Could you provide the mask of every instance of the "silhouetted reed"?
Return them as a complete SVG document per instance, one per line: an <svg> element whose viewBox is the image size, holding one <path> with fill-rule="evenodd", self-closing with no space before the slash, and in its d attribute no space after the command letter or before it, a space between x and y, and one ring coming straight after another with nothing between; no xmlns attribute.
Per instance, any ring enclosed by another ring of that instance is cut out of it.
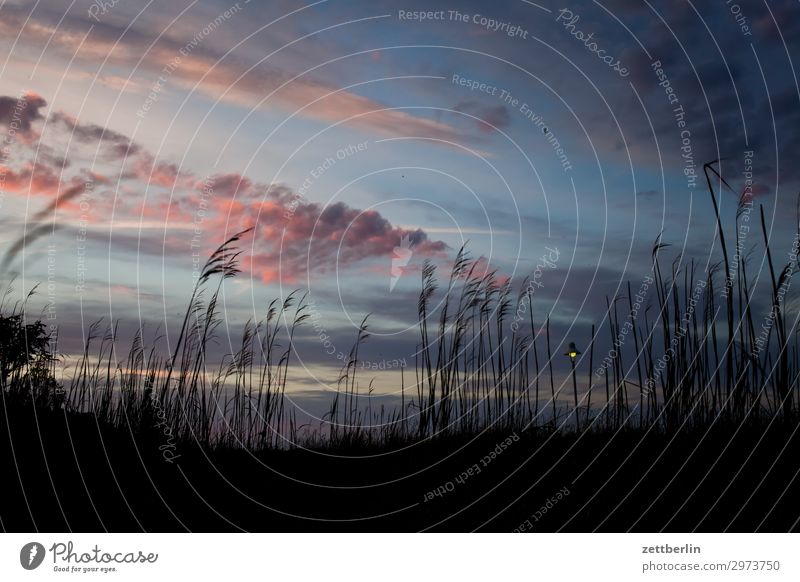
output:
<svg viewBox="0 0 800 582"><path fill-rule="evenodd" d="M711 175L729 188L712 163L705 166L724 260L701 273L696 264L677 257L665 269L659 257L669 246L657 238L652 249L652 292L640 306L628 282L626 295L606 298L605 318L591 330L584 352L577 361L576 379L588 371L585 384L562 399L562 387L574 379L553 370L566 339L552 346L550 314L535 312L534 287L527 278L517 292L494 271L481 272L482 261L471 259L464 248L458 251L445 285L440 289L435 265L425 262L417 305L419 342L416 351L412 386L406 386L406 371L401 369L400 406L374 408L372 379L363 393L358 375L359 348L369 338L366 316L340 372L329 410L315 425L299 427L295 407L287 406L286 395L296 330L309 318L306 296L298 292L268 304L263 320L244 324L239 348L211 369L207 351L221 322L217 307L223 280L238 275L238 243L247 231L232 236L211 255L194 286L177 339L164 356L159 336L147 347L142 329L136 334L126 358L117 362L118 330L91 326L67 388L54 381L54 338L47 338L41 323L25 326L24 302L10 307L3 302L0 335L0 384L5 400L34 401L40 406L93 415L101 422L143 434L159 421L167 424L178 441L195 441L206 447L262 449L303 446L346 448L400 445L414 440L529 430L616 430L626 427L663 431L718 423L796 422L800 348L796 340L797 322L788 322L784 300L797 265L796 251L800 228L788 264L776 269L762 209L759 216L770 287L767 315L758 323L753 282L748 279L748 256L737 252L731 265ZM602 366L595 369L595 341L607 332L612 347ZM741 199L736 217L737 249L741 248L738 225L747 201ZM29 346L23 357L19 352L22 344Z"/></svg>

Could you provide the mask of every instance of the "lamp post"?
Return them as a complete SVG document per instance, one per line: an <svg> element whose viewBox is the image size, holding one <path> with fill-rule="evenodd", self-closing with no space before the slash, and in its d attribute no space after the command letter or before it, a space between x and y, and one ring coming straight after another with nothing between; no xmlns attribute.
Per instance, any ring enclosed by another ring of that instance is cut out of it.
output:
<svg viewBox="0 0 800 582"><path fill-rule="evenodd" d="M576 427L579 431L578 401L577 388L576 374L575 361L578 355L582 353L577 348L574 342L570 342L568 351L564 355L570 358L572 374L574 395L574 405Z"/></svg>

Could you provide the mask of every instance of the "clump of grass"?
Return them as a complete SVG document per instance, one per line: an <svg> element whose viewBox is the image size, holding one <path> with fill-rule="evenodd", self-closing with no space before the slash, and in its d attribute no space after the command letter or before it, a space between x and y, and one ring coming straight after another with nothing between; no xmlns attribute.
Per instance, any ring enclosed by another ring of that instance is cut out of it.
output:
<svg viewBox="0 0 800 582"><path fill-rule="evenodd" d="M652 273L655 298L635 317L630 282L625 296L608 298L604 321L593 327L576 375L588 359L588 379L579 396L576 378L555 381L554 360L566 338L553 347L549 313L535 317L535 296L525 280L518 292L494 272L481 272L481 261L471 259L465 248L458 250L445 285L440 288L435 265L425 263L417 305L419 341L416 352L412 387L402 371L400 407L373 409L373 380L363 393L357 375L360 347L369 337L366 316L340 372L329 410L316 427L299 427L295 408L285 404L295 332L309 318L306 296L298 291L267 304L262 320L245 322L238 349L211 370L208 353L219 325L218 302L224 280L238 275L239 242L248 230L230 237L208 258L193 289L175 344L161 348L168 338L158 336L147 346L143 330L136 332L126 358L118 362L116 353L119 342L117 327L91 326L72 378L65 389L54 380L55 338L46 336L42 322L26 323L24 303L0 307L0 370L0 387L4 398L73 413L92 413L102 422L138 433L151 429L157 416L179 440L195 441L206 447L265 449L302 445L347 448L396 445L422 439L528 430L617 430L629 425L670 432L684 426L707 426L716 422L796 422L800 363L796 324L787 321L784 297L797 267L796 261L775 268L763 211L760 216L764 253L771 274L767 325L756 323L755 286L748 278L749 255L736 253L737 265L731 265L711 175L718 177L722 187L729 188L712 162L705 169L720 237L723 260L704 272L677 256L665 270L659 256L670 246L658 238L652 248ZM606 332L615 348L601 380L593 368L595 341ZM574 381L573 397L561 401L561 389ZM736 218L737 249L741 247L738 227L745 201L741 199ZM630 340L617 346L624 327Z"/></svg>

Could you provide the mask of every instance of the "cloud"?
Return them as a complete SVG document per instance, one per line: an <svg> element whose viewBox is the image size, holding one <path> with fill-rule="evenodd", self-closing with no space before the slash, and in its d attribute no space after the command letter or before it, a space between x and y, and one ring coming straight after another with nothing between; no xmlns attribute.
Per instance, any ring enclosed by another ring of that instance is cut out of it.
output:
<svg viewBox="0 0 800 582"><path fill-rule="evenodd" d="M4 125L10 130L12 129L19 134L30 134L32 123L43 118L40 109L46 107L47 103L43 98L34 92L29 91L18 98L7 96L0 96L0 125Z"/></svg>
<svg viewBox="0 0 800 582"><path fill-rule="evenodd" d="M51 167L41 164L27 164L16 171L6 166L0 166L0 188L8 192L25 195L39 195L50 199L47 205L31 215L30 220L34 222L44 218L57 208L78 212L78 205L72 202L84 193L93 190L97 184L109 184L111 180L100 174L85 170L67 179L60 178Z"/></svg>
<svg viewBox="0 0 800 582"><path fill-rule="evenodd" d="M174 257L189 251L209 252L238 228L254 227L254 237L246 262L256 277L267 283L297 281L307 276L330 273L338 267L345 268L376 258L388 259L402 238L408 237L420 257L446 253L446 243L431 240L423 229L396 226L375 210L363 211L341 202L325 205L306 200L287 186L260 184L245 176L233 173L214 175L204 179L189 171L181 171L176 164L158 160L124 134L92 124L85 124L61 110L50 116L53 126L67 130L80 144L96 144L106 152L106 161L119 163L119 176L127 184L106 195L93 189L96 184L112 184L108 177L84 168L66 177L62 170L80 156L79 152L55 165L43 161L24 163L15 168L0 164L0 177L4 190L25 196L42 195L50 201L30 218L33 223L60 207L60 219L67 223L81 213L74 200L91 188L94 196L92 221L95 227L111 222L110 207L104 204L106 198L113 197L116 212L162 222L173 234L165 238L156 231L140 231L141 240L133 241L139 251ZM149 196L146 203L138 197L142 185L155 185L170 189L170 197ZM35 149L47 148L46 144L36 143ZM25 245L33 240L29 237L18 244ZM203 235L193 239L193 232ZM124 247L132 241L121 241Z"/></svg>
<svg viewBox="0 0 800 582"><path fill-rule="evenodd" d="M348 123L358 128L384 136L417 136L449 141L459 141L465 137L449 125L402 111L390 109L378 101L322 83L308 75L298 76L282 68L263 62L255 63L247 58L213 50L211 43L205 41L187 51L188 45L166 35L159 37L138 23L127 26L116 26L106 22L89 29L91 24L83 15L40 12L30 15L13 6L4 8L5 18L0 23L0 35L12 38L22 31L19 41L37 49L46 46L68 57L95 63L100 59L116 68L135 67L137 71L148 70L157 75L164 75L165 64L175 63L168 74L167 85L177 85L200 92L215 101L220 100L249 108L272 109L276 106L304 117L330 124L352 118ZM270 93L271 99L263 100Z"/></svg>
<svg viewBox="0 0 800 582"><path fill-rule="evenodd" d="M796 2L792 2L785 0L783 4L778 2L770 6L770 10L766 11L755 20L753 27L760 40L775 42L778 30L785 40L796 39L798 34L800 34L800 19L798 19L796 9Z"/></svg>
<svg viewBox="0 0 800 582"><path fill-rule="evenodd" d="M2 185L4 189L11 192L36 194L53 195L59 190L61 182L57 174L50 167L40 164L25 164L21 169L15 170L7 166L0 166L0 177L2 177Z"/></svg>
<svg viewBox="0 0 800 582"><path fill-rule="evenodd" d="M108 128L99 126L95 124L87 124L81 123L73 117L60 111L52 114L49 119L54 124L63 126L69 132L72 139L84 144L96 144L104 146L107 158L114 160L123 159L140 151L140 147L125 136Z"/></svg>
<svg viewBox="0 0 800 582"><path fill-rule="evenodd" d="M181 172L176 164L163 161L158 161L154 159L152 155L145 151L141 151L137 150L138 154L133 159L129 169L123 176L123 178L130 179L136 179L146 184L156 185L171 189L180 185L188 186L194 181L194 177L190 172Z"/></svg>
<svg viewBox="0 0 800 582"><path fill-rule="evenodd" d="M491 132L507 127L510 123L511 118L507 109L504 105L490 106L486 106L474 101L463 101L454 106L454 110L471 116L476 118L475 122L479 130L483 132Z"/></svg>
<svg viewBox="0 0 800 582"><path fill-rule="evenodd" d="M127 162L126 170L121 174L121 179L133 179L149 184L172 188L179 184L189 186L192 182L192 175L187 172L181 172L175 164L157 160L129 137L112 129L89 123L82 123L74 117L62 111L58 111L49 116L49 127L60 128L67 131L71 140L81 144L95 146L101 148L105 162ZM53 172L48 168L42 168L48 164L59 169L69 166L72 161L67 157L57 157L52 154L46 144L37 144L37 159L41 154L45 156L37 166L44 171Z"/></svg>
<svg viewBox="0 0 800 582"><path fill-rule="evenodd" d="M397 227L375 210L363 211L341 202L326 205L306 200L287 186L253 184L248 178L235 174L216 175L196 187L198 196L213 193L210 205L215 211L203 227L216 231L254 226L254 238L247 262L254 276L266 283L299 281L310 275L323 275L373 259L389 259L403 237L409 237L417 256L434 256L444 254L449 248L444 242L431 240L425 230ZM184 207L184 218L188 218Z"/></svg>

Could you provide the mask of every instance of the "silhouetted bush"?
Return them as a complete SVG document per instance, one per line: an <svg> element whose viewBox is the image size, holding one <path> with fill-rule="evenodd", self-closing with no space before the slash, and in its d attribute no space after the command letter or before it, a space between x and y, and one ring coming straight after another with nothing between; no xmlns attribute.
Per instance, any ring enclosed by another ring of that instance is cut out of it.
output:
<svg viewBox="0 0 800 582"><path fill-rule="evenodd" d="M0 314L0 386L5 397L18 404L33 403L40 407L59 408L63 401L63 391L54 377L52 366L56 359L51 346L51 338L44 323L40 320L26 324L24 312L13 312L9 314Z"/></svg>

